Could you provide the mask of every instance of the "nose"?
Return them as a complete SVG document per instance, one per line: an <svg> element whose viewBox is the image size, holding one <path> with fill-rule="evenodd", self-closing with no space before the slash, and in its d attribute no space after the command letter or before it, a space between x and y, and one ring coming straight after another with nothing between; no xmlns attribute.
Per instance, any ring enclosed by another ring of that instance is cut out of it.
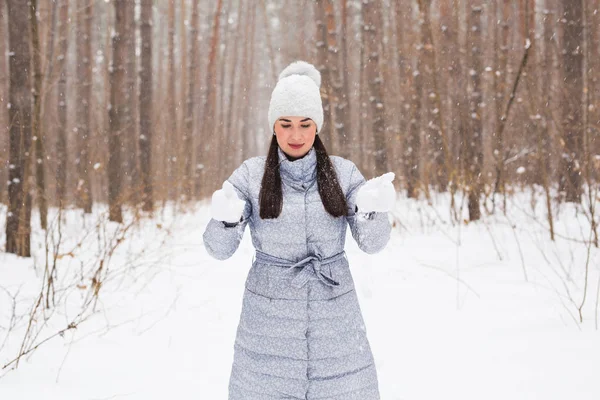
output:
<svg viewBox="0 0 600 400"><path fill-rule="evenodd" d="M291 137L292 140L297 141L301 140L302 138L302 133L299 127L297 126L293 126Z"/></svg>

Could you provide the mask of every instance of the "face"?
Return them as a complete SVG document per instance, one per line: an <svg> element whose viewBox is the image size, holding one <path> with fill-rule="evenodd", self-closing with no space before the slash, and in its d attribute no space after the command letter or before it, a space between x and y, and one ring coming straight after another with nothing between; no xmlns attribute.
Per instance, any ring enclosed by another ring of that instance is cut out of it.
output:
<svg viewBox="0 0 600 400"><path fill-rule="evenodd" d="M281 117L275 122L274 129L279 147L291 158L300 158L307 154L313 145L316 134L316 124L310 118L298 117Z"/></svg>

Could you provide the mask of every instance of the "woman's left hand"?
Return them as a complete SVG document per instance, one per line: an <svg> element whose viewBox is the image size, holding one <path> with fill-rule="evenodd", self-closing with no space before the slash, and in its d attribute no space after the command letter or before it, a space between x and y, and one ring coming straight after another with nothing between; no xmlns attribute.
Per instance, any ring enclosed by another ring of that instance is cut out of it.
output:
<svg viewBox="0 0 600 400"><path fill-rule="evenodd" d="M361 186L357 194L356 205L359 212L369 213L370 212L387 212L392 209L396 199L396 193L392 182L396 176L393 172L389 172L378 177L369 180L362 186Z"/></svg>

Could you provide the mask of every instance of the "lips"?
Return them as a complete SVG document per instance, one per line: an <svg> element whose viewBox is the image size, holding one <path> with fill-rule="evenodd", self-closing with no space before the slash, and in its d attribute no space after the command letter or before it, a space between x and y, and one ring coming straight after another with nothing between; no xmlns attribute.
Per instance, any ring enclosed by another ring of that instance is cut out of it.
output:
<svg viewBox="0 0 600 400"><path fill-rule="evenodd" d="M289 144L289 146L293 149L299 149L303 147L303 144L293 145L295 144Z"/></svg>

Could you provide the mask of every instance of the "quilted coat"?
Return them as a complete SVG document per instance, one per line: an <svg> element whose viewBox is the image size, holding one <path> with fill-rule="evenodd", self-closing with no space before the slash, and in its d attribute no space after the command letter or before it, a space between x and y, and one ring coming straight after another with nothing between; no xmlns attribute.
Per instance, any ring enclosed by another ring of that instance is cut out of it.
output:
<svg viewBox="0 0 600 400"><path fill-rule="evenodd" d="M347 223L360 248L367 253L374 253L383 249L389 240L391 228L387 213L361 213L355 206L356 193L365 180L352 161L331 155L342 190L347 198L349 216L335 218L325 211L318 191L316 176L316 155L314 148L302 159L289 161L279 148L283 196L283 211L277 219L261 219L259 215L259 195L266 157L257 157L246 160L228 179L246 204L241 222L233 227L211 218L203 237L207 252L217 259L227 259L237 250L245 228L249 224L252 242L257 252L246 281L241 315L234 347L234 358L229 384L229 400L277 400L281 399L326 400L379 400L377 374L344 248Z"/></svg>

